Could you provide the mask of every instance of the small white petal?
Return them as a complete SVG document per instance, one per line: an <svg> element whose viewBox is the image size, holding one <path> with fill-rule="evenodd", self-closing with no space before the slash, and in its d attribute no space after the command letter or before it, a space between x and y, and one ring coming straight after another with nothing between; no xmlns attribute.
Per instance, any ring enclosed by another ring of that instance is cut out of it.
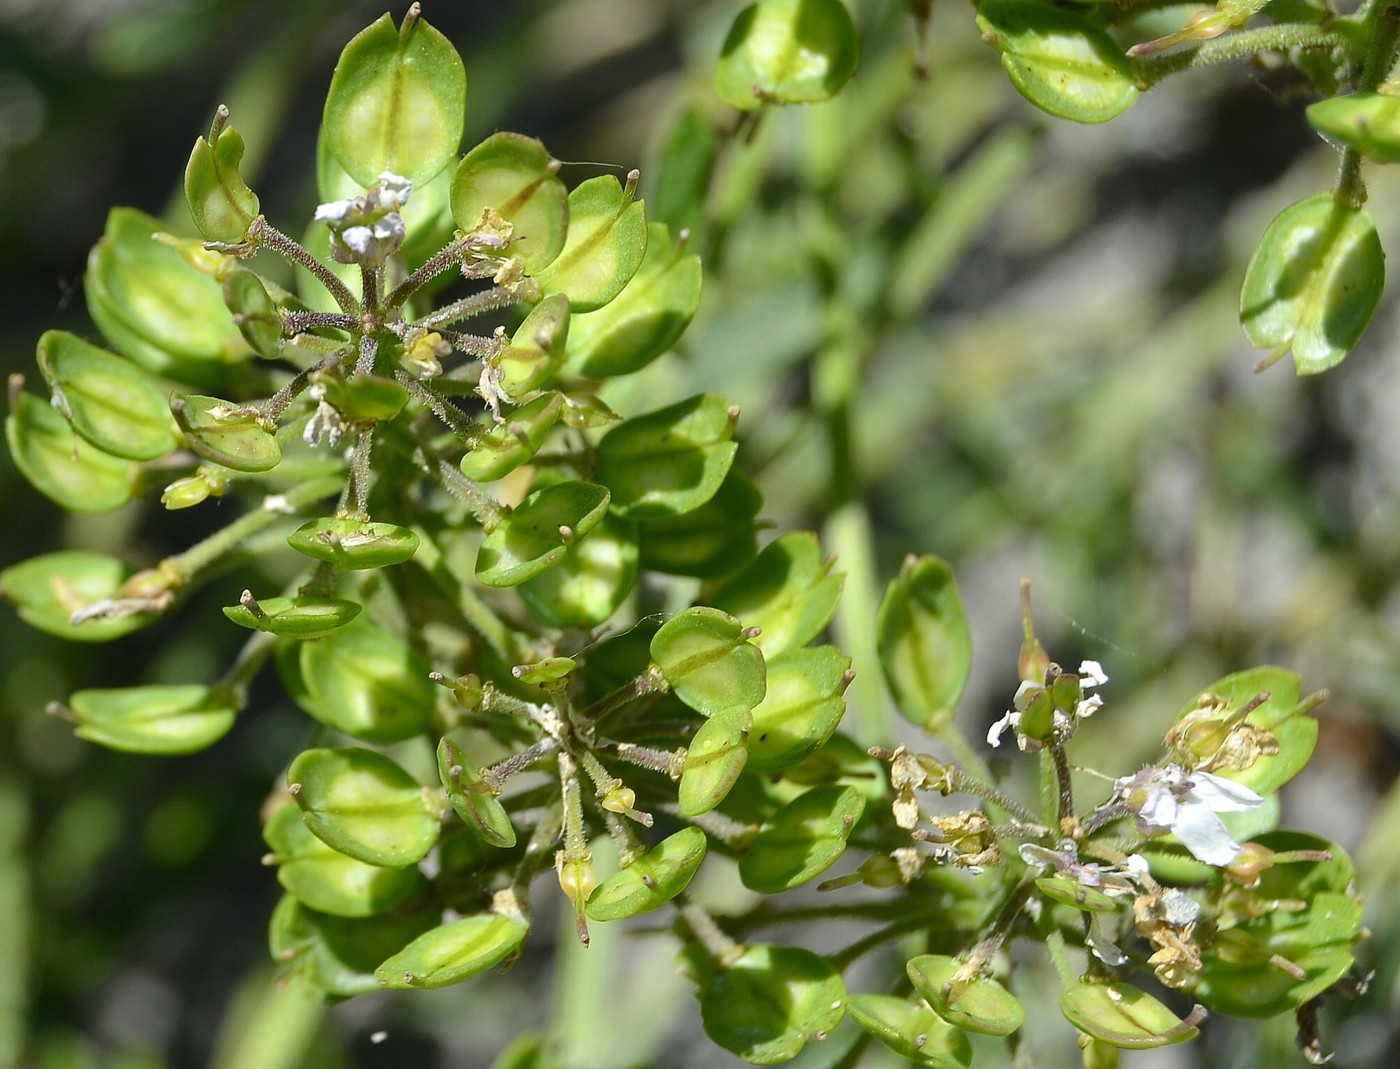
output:
<svg viewBox="0 0 1400 1069"><path fill-rule="evenodd" d="M1060 854L1053 850L1031 843L1023 843L1018 850L1019 856L1029 865L1059 868L1063 860Z"/></svg>
<svg viewBox="0 0 1400 1069"><path fill-rule="evenodd" d="M1095 957L1111 966L1119 966L1127 962L1127 957L1120 948L1109 939L1105 930L1104 913L1094 912L1090 914L1090 932L1086 939Z"/></svg>
<svg viewBox="0 0 1400 1069"><path fill-rule="evenodd" d="M1129 874L1139 877L1148 874L1150 870L1150 866L1147 860L1140 855L1133 854L1127 857L1124 863L1124 867Z"/></svg>
<svg viewBox="0 0 1400 1069"><path fill-rule="evenodd" d="M406 204L413 190L413 183L408 179L385 170L378 177L377 183L380 191L378 199L380 206L389 210L396 210Z"/></svg>
<svg viewBox="0 0 1400 1069"><path fill-rule="evenodd" d="M1192 785L1188 793L1188 798L1200 801L1216 812L1239 812L1254 808L1264 801L1263 797L1243 784L1205 772L1194 772L1189 775Z"/></svg>
<svg viewBox="0 0 1400 1069"><path fill-rule="evenodd" d="M1108 678L1099 661L1092 660L1084 660L1080 665L1077 673L1081 679L1081 686L1086 689L1108 683Z"/></svg>
<svg viewBox="0 0 1400 1069"><path fill-rule="evenodd" d="M990 728L986 737L988 744L994 748L999 747L1003 735L1009 729L1013 729L1019 724L1020 714L1009 710L996 722Z"/></svg>
<svg viewBox="0 0 1400 1069"><path fill-rule="evenodd" d="M1229 864L1241 851L1240 845L1234 841L1222 822L1209 805L1188 798L1182 801L1171 829L1194 857L1210 865L1221 866Z"/></svg>
<svg viewBox="0 0 1400 1069"><path fill-rule="evenodd" d="M1103 701L1101 697L1097 695L1090 695L1079 702L1076 707L1075 714L1077 718L1081 719L1089 717L1103 705Z"/></svg>
<svg viewBox="0 0 1400 1069"><path fill-rule="evenodd" d="M1159 786L1147 793L1145 801L1137 811L1137 816L1140 822L1148 826L1163 829L1173 829L1179 817L1180 808L1176 798L1168 788Z"/></svg>
<svg viewBox="0 0 1400 1069"><path fill-rule="evenodd" d="M346 199L318 205L315 211L314 220L319 221L325 221L333 223L341 223L353 212L358 211L359 205L357 199Z"/></svg>

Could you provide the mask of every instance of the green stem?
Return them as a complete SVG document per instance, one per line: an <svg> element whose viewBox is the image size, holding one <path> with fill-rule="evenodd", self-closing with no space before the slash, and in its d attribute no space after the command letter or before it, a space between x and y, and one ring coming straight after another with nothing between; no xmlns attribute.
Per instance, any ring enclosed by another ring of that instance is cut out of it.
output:
<svg viewBox="0 0 1400 1069"><path fill-rule="evenodd" d="M1078 981L1078 976L1069 959L1064 934L1060 929L1056 928L1045 935L1045 943L1050 959L1063 986L1067 988L1073 987Z"/></svg>
<svg viewBox="0 0 1400 1069"><path fill-rule="evenodd" d="M362 316L364 309L360 301L332 271L300 244L268 223L264 217L259 216L249 228L248 239L252 243L272 249L289 261L306 269L325 286L345 314L357 317Z"/></svg>
<svg viewBox="0 0 1400 1069"><path fill-rule="evenodd" d="M1001 907L987 934L978 943L969 956L969 960L975 959L985 964L1003 944L1016 918L1024 907L1034 889L1034 877L1029 877L1017 885L1011 892Z"/></svg>
<svg viewBox="0 0 1400 1069"><path fill-rule="evenodd" d="M1346 49L1348 42L1344 36L1334 31L1311 25L1286 23L1265 26L1241 31L1198 43L1191 47L1149 56L1130 61L1139 89L1147 89L1170 75L1186 70L1253 57L1262 52L1270 51Z"/></svg>
<svg viewBox="0 0 1400 1069"><path fill-rule="evenodd" d="M448 304L424 316L415 322L415 326L431 331L477 315L507 307L515 302L516 298L506 291L498 287L493 288L473 294Z"/></svg>
<svg viewBox="0 0 1400 1069"><path fill-rule="evenodd" d="M631 702L652 694L663 693L669 689L669 685L659 670L653 668L643 673L591 705L582 712L581 719L586 722L597 723L610 714L624 707Z"/></svg>
<svg viewBox="0 0 1400 1069"><path fill-rule="evenodd" d="M488 533L498 525L504 516L504 511L498 502L480 489L477 484L462 473L458 465L444 458L434 455L427 465L431 473L437 476L445 489L465 503L480 526Z"/></svg>
<svg viewBox="0 0 1400 1069"><path fill-rule="evenodd" d="M283 507L271 508L265 502L263 506L251 511L218 532L181 553L165 559L157 568L162 572L178 580L172 586L186 585L200 571L210 566L253 536L286 518ZM281 506L295 510L314 503L339 491L345 483L342 476L325 476L305 483L279 496Z"/></svg>
<svg viewBox="0 0 1400 1069"><path fill-rule="evenodd" d="M474 446L480 436L480 429L473 419L455 404L438 395L420 381L401 370L396 370L393 377L439 418L468 449Z"/></svg>
<svg viewBox="0 0 1400 1069"><path fill-rule="evenodd" d="M238 708L243 708L246 703L248 688L267 658L276 648L276 635L261 631L255 633L242 647L233 663L216 685L232 695Z"/></svg>
<svg viewBox="0 0 1400 1069"><path fill-rule="evenodd" d="M0 928L0 1066L19 1066L24 1048L33 986L31 974L33 942L30 869L25 847L29 835L30 801L24 786L24 778L14 767L6 767L0 777L0 915L6 918Z"/></svg>
<svg viewBox="0 0 1400 1069"><path fill-rule="evenodd" d="M460 265L464 253L468 247L470 239L463 237L452 242L439 251L411 274L387 296L384 302L385 312L397 311L420 288L439 275L455 266Z"/></svg>
<svg viewBox="0 0 1400 1069"><path fill-rule="evenodd" d="M910 932L927 930L929 923L928 915L922 913L916 916L904 918L893 922L865 936L843 949L829 956L829 960L838 970L843 971L861 957L867 953Z"/></svg>
<svg viewBox="0 0 1400 1069"><path fill-rule="evenodd" d="M1364 9L1363 24L1367 46L1356 88L1358 92L1373 92L1379 87L1395 64L1397 46L1400 42L1400 6L1380 0L1374 0ZM1358 210L1368 198L1361 167L1362 154L1352 148L1343 148L1340 154L1339 170L1332 194L1335 203Z"/></svg>
<svg viewBox="0 0 1400 1069"><path fill-rule="evenodd" d="M730 937L720 928L713 917L702 907L681 895L675 900L679 903L683 923L719 971L728 970L744 953L744 946Z"/></svg>
<svg viewBox="0 0 1400 1069"><path fill-rule="evenodd" d="M1071 773L1063 743L1053 738L1048 745L1048 750L1051 756L1058 789L1058 827L1063 827L1065 821L1074 814L1074 810Z"/></svg>

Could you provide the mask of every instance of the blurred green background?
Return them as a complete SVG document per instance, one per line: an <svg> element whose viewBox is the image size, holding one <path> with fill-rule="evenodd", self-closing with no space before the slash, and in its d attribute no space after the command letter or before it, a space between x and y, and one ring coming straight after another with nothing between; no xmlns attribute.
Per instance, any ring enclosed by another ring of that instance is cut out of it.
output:
<svg viewBox="0 0 1400 1069"><path fill-rule="evenodd" d="M1330 693L1317 758L1285 795L1285 822L1319 831L1359 854L1374 936L1361 955L1378 976L1363 1001L1327 1007L1328 1037L1343 1065L1385 1065L1400 1040L1394 1010L1400 931L1400 799L1391 788L1400 755L1400 329L1391 298L1343 367L1317 380L1297 380L1286 363L1258 377L1237 321L1237 292L1253 242L1284 205L1329 185L1336 155L1305 126L1297 81L1269 65L1181 75L1102 128L1043 118L1012 91L963 4L939 4L928 38L928 78L915 76L916 24L898 0L854 1L865 49L859 76L833 103L768 115L745 137L709 87L710 69L739 0L436 0L424 14L459 46L469 70L467 145L500 128L538 136L579 175L639 165L654 214L692 229L706 267L704 306L679 348L633 386L639 400L709 388L743 406L740 463L757 478L776 528L816 528L849 577L838 637L857 661L847 728L872 743L891 732L865 619L905 553L940 553L954 565L974 629L977 663L960 715L977 740L1015 691L1019 577L1032 578L1042 640L1062 663L1099 658L1113 679L1081 760L1118 775L1151 758L1179 705L1213 678L1255 663L1281 663ZM269 679L259 686L244 724L208 753L174 761L110 754L76 740L41 708L79 686L134 681L175 665L187 679L214 672L236 642L213 607L233 600L216 588L167 623L108 647L59 644L0 614L0 1065L70 1068L486 1066L517 1032L552 1025L568 1069L736 1064L697 1036L697 1012L662 940L603 938L589 953L533 935L530 953L507 974L448 991L368 998L326 1012L276 995L263 932L278 889L264 868L256 812L307 728ZM86 254L112 205L133 204L188 232L178 187L189 148L221 101L232 108L267 215L295 231L314 207L313 148L321 101L338 49L383 6L338 0L0 0L0 364L31 375L34 340L47 327L93 335L80 292ZM134 508L97 519L64 516L19 479L0 458L0 562L62 545L107 549L146 563L211 529L219 515ZM1124 1064L1300 1064L1287 1021L1263 1028L1210 1025L1201 1043ZM1400 181L1376 168L1370 205L1385 244L1400 242ZM801 1065L829 1065L838 1049L810 1046ZM700 169L715 154L708 192Z"/></svg>

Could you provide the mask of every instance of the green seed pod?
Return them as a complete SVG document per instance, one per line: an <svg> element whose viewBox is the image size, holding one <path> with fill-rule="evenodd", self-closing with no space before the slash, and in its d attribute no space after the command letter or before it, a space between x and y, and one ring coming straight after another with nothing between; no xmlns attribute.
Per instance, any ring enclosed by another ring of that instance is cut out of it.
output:
<svg viewBox="0 0 1400 1069"><path fill-rule="evenodd" d="M371 187L383 172L392 172L418 184L427 182L445 168L459 150L465 117L466 72L454 47L441 33L419 17L414 6L397 30L387 13L353 38L342 52L333 74L323 113L323 132L330 154L361 187Z"/></svg>
<svg viewBox="0 0 1400 1069"><path fill-rule="evenodd" d="M250 270L236 269L226 275L223 282L223 293L225 302L241 335L256 354L269 359L279 359L282 354L282 320L277 304L268 293L261 279Z"/></svg>
<svg viewBox="0 0 1400 1069"><path fill-rule="evenodd" d="M288 787L302 810L307 827L334 850L371 865L400 868L412 865L426 855L438 839L438 823L416 779L383 753L360 748L310 749L299 754L288 769Z"/></svg>
<svg viewBox="0 0 1400 1069"><path fill-rule="evenodd" d="M657 908L686 889L702 862L707 850L706 836L699 828L688 827L668 837L596 887L589 897L586 910L588 917L596 921L611 921L639 915Z"/></svg>
<svg viewBox="0 0 1400 1069"><path fill-rule="evenodd" d="M527 272L535 274L552 262L564 248L569 222L569 199L567 189L557 175L559 166L540 141L510 132L497 132L470 150L458 165L451 186L451 212L460 230L470 233L481 220L485 209L489 208L513 225L508 252L521 258Z"/></svg>
<svg viewBox="0 0 1400 1069"><path fill-rule="evenodd" d="M739 874L746 887L764 894L776 894L804 883L830 868L844 853L847 841L865 807L865 797L853 787L830 786L812 788L785 805L767 822L739 860Z"/></svg>
<svg viewBox="0 0 1400 1069"><path fill-rule="evenodd" d="M594 393L575 390L564 395L564 407L561 413L561 418L566 425L577 429L586 430L596 429L620 422L622 418Z"/></svg>
<svg viewBox="0 0 1400 1069"><path fill-rule="evenodd" d="M391 868L369 865L339 853L310 832L296 806L287 805L275 812L262 832L272 853L264 861L278 865L277 878L282 887L308 908L341 917L367 917L390 910L426 887L426 882L415 868Z"/></svg>
<svg viewBox="0 0 1400 1069"><path fill-rule="evenodd" d="M290 895L284 895L274 910L269 927L269 940L272 957L290 973L330 999L343 999L372 993L383 989L373 973L378 964L440 921L440 915L432 909L390 912L366 918L338 917L309 908Z"/></svg>
<svg viewBox="0 0 1400 1069"><path fill-rule="evenodd" d="M126 504L132 497L131 484L136 472L132 462L106 453L85 441L54 408L28 393L12 388L9 413L5 422L5 436L16 467L29 483L51 500L70 511L88 513L106 512Z"/></svg>
<svg viewBox="0 0 1400 1069"><path fill-rule="evenodd" d="M119 559L102 554L75 550L45 554L13 565L0 572L0 593L17 607L20 618L33 627L61 638L92 642L109 641L148 626L160 618L157 612L139 612L117 616L86 619L75 625L73 615L97 603L122 597L122 585L132 573Z"/></svg>
<svg viewBox="0 0 1400 1069"><path fill-rule="evenodd" d="M76 691L70 699L71 714L76 723L75 735L114 750L135 753L169 755L199 752L217 742L233 727L239 709L227 693L204 685L151 685L126 688Z"/></svg>
<svg viewBox="0 0 1400 1069"><path fill-rule="evenodd" d="M1195 1027L1189 1026L1165 1005L1137 987L1122 983L1081 982L1065 991L1060 997L1060 1008L1065 1017L1080 1031L1112 1046L1127 1049L1146 1049L1183 1042L1195 1038L1199 1033Z"/></svg>
<svg viewBox="0 0 1400 1069"><path fill-rule="evenodd" d="M339 411L348 422L359 424L383 422L394 418L405 406L409 398L408 390L398 382L378 376L356 374L347 378L324 373L314 377L313 381L324 388L325 400Z"/></svg>
<svg viewBox="0 0 1400 1069"><path fill-rule="evenodd" d="M753 710L753 726L749 745L750 767L758 771L776 771L788 768L822 747L833 734L846 709L843 694L854 675L850 671L851 659L832 646L795 649L766 660L766 694Z"/></svg>
<svg viewBox="0 0 1400 1069"><path fill-rule="evenodd" d="M100 330L118 351L151 373L207 388L218 388L228 377L230 365L244 361L251 353L239 334L224 300L221 286L213 277L189 263L175 247L152 238L160 229L159 221L129 208L116 208L109 214L104 236L91 251L83 284L88 310Z"/></svg>
<svg viewBox="0 0 1400 1069"><path fill-rule="evenodd" d="M639 371L673 346L694 317L700 302L702 277L699 255L685 252L685 242L674 243L665 224L653 221L649 226L646 254L636 273L615 299L596 311L573 318L568 350L568 371L573 374L594 377L620 376Z"/></svg>
<svg viewBox="0 0 1400 1069"><path fill-rule="evenodd" d="M688 229L697 234L706 221L706 203L722 139L714 126L698 106L684 111L669 129L659 153L659 176L654 185L655 194L649 205L649 213L653 219L665 222L675 233Z"/></svg>
<svg viewBox="0 0 1400 1069"><path fill-rule="evenodd" d="M907 719L932 731L948 721L968 681L971 661L970 634L963 606L951 569L942 559L907 557L898 577L888 586L877 613L877 641L882 671L899 712Z"/></svg>
<svg viewBox="0 0 1400 1069"><path fill-rule="evenodd" d="M674 405L626 421L609 431L600 441L597 449L598 479L611 490L614 513L632 519L654 519L677 516L695 510L716 494L731 466L738 447L732 440L738 413L718 394L700 394Z"/></svg>
<svg viewBox="0 0 1400 1069"><path fill-rule="evenodd" d="M737 779L747 759L747 742L753 714L743 705L717 710L696 732L686 752L678 792L678 804L683 815L693 817L709 811L723 801Z"/></svg>
<svg viewBox="0 0 1400 1069"><path fill-rule="evenodd" d="M101 451L122 458L141 461L157 459L171 452L177 445L165 396L151 375L129 361L98 348L67 332L49 331L41 336L37 349L38 366L53 395L53 404L83 439Z"/></svg>
<svg viewBox="0 0 1400 1069"><path fill-rule="evenodd" d="M316 641L301 644L298 657L299 677L307 692L298 701L306 711L322 723L369 742L390 743L408 739L427 730L437 695L435 686L429 679L430 667L424 655L363 617Z"/></svg>
<svg viewBox="0 0 1400 1069"><path fill-rule="evenodd" d="M1281 861L1263 867L1240 908L1220 918L1221 927L1212 946L1202 954L1202 971L1193 995L1208 1008L1236 1016L1263 1018L1289 1012L1326 990L1354 966L1353 946L1362 934L1362 906L1350 888L1355 870L1345 851L1335 843L1300 831L1273 831L1246 843L1246 853L1272 860L1272 854L1299 851L1325 853L1331 859ZM1302 908L1276 909L1279 901L1302 903ZM1280 968L1275 962L1281 957L1298 970Z"/></svg>
<svg viewBox="0 0 1400 1069"><path fill-rule="evenodd" d="M570 329L569 298L562 294L555 294L545 298L533 308L513 335L510 343L493 362L499 374L498 386L503 396L514 399L522 398L550 382L564 360L566 343Z"/></svg>
<svg viewBox="0 0 1400 1069"><path fill-rule="evenodd" d="M217 397L177 394L170 399L170 407L190 449L204 459L238 471L259 472L274 469L281 462L281 449L275 436L264 428L255 413Z"/></svg>
<svg viewBox="0 0 1400 1069"><path fill-rule="evenodd" d="M590 312L609 303L623 290L643 261L649 236L643 201L633 201L633 181L625 189L613 175L601 175L583 182L573 190L568 199L568 228L565 244L557 257L535 274L545 294L567 294L572 312L578 314Z"/></svg>
<svg viewBox="0 0 1400 1069"><path fill-rule="evenodd" d="M608 511L609 493L603 486L579 481L568 481L547 486L530 494L522 504L499 522L483 541L478 553L475 574L482 583L496 587L516 586L540 574L560 561L578 540L586 536Z"/></svg>
<svg viewBox="0 0 1400 1069"><path fill-rule="evenodd" d="M1384 255L1370 213L1335 202L1329 194L1317 194L1289 206L1270 223L1247 267L1241 295L1241 319L1248 338L1256 348L1273 350L1257 364L1258 370L1267 367L1291 350L1299 375L1317 373L1339 364L1360 338L1376 309L1384 284Z"/></svg>
<svg viewBox="0 0 1400 1069"><path fill-rule="evenodd" d="M477 482L489 482L500 479L531 459L543 445L558 418L564 403L562 394L551 392L539 397L511 413L504 423L493 424L464 455L460 463L463 474Z"/></svg>
<svg viewBox="0 0 1400 1069"><path fill-rule="evenodd" d="M1333 892L1317 893L1299 914L1275 909L1263 919L1220 932L1214 945L1202 955L1203 969L1193 995L1211 1010L1239 1017L1268 1018L1289 1012L1318 996L1345 975L1355 963L1352 946L1361 931L1362 907L1353 897ZM1274 958L1286 959L1301 975L1280 968Z"/></svg>
<svg viewBox="0 0 1400 1069"><path fill-rule="evenodd" d="M380 983L387 987L400 989L445 987L486 971L517 952L529 931L529 922L522 914L492 912L466 917L432 929L383 962L376 971Z"/></svg>
<svg viewBox="0 0 1400 1069"><path fill-rule="evenodd" d="M1002 64L1015 88L1035 106L1055 116L1083 123L1104 123L1130 108L1139 94L1123 51L1106 32L1077 12L1022 0L990 0L978 6L976 21L984 39L1000 52Z"/></svg>
<svg viewBox="0 0 1400 1069"><path fill-rule="evenodd" d="M913 958L907 964L907 972L916 990L939 1016L950 1024L968 1031L994 1035L1007 1035L1019 1029L1024 1019L1024 1008L1018 999L991 977L983 975L964 980L957 975L964 969L962 963L952 957L928 954Z"/></svg>
<svg viewBox="0 0 1400 1069"><path fill-rule="evenodd" d="M224 615L233 622L241 626L274 634L284 638L301 641L319 639L347 625L359 615L362 606L349 600L304 595L293 597L279 597L258 601L247 594L248 602L222 608Z"/></svg>
<svg viewBox="0 0 1400 1069"><path fill-rule="evenodd" d="M1279 667L1261 666L1215 680L1182 709L1167 736L1169 742L1185 749L1195 764L1211 761L1213 771L1266 796L1276 792L1306 766L1317 744L1319 725L1310 712L1321 702L1322 694L1300 700L1301 680L1297 674ZM1241 719L1239 714L1254 700L1268 696Z"/></svg>
<svg viewBox="0 0 1400 1069"><path fill-rule="evenodd" d="M714 593L708 603L762 630L754 641L768 658L807 645L826 628L835 614L844 577L830 574L831 562L823 560L816 535L809 532L795 532L779 537Z"/></svg>
<svg viewBox="0 0 1400 1069"><path fill-rule="evenodd" d="M1071 878L1062 876L1043 876L1034 882L1042 894L1054 901L1085 912L1112 912L1119 909L1124 902L1106 893L1087 886Z"/></svg>
<svg viewBox="0 0 1400 1069"><path fill-rule="evenodd" d="M550 627L598 628L613 617L635 585L638 573L637 525L608 513L593 531L556 565L518 587L522 599L535 617Z"/></svg>
<svg viewBox="0 0 1400 1069"><path fill-rule="evenodd" d="M762 701L766 690L764 661L761 651L749 641L749 631L738 621L721 611L705 606L696 606L679 613L660 628L649 644L651 656L677 696L687 705L707 716L736 704L751 710Z"/></svg>
<svg viewBox="0 0 1400 1069"><path fill-rule="evenodd" d="M350 519L321 518L307 521L288 537L288 544L294 549L314 559L332 563L341 568L354 570L387 567L400 564L412 558L419 545L419 538L412 530L398 525Z"/></svg>
<svg viewBox="0 0 1400 1069"><path fill-rule="evenodd" d="M639 526L640 567L647 570L706 579L724 578L753 558L757 552L756 517L763 503L762 496L750 480L732 467L713 496L697 509L681 515L643 522Z"/></svg>
<svg viewBox="0 0 1400 1069"><path fill-rule="evenodd" d="M1400 162L1400 98L1386 93L1357 92L1342 96L1335 96L1310 105L1306 110L1307 118L1314 128L1336 145L1352 148L1379 162L1388 163Z"/></svg>
<svg viewBox="0 0 1400 1069"><path fill-rule="evenodd" d="M228 122L229 110L221 104L216 111L208 136L196 140L186 168L184 185L186 198L196 228L209 241L232 244L244 241L249 225L260 211L259 198L244 182L239 169L244 150L244 140Z"/></svg>
<svg viewBox="0 0 1400 1069"><path fill-rule="evenodd" d="M509 848L517 844L516 832L505 809L496 797L496 791L479 770L466 756L463 748L445 735L440 741L437 750L437 761L440 778L452 808L466 824L476 830L484 841L495 847Z"/></svg>
<svg viewBox="0 0 1400 1069"><path fill-rule="evenodd" d="M972 1059L972 1048L965 1033L945 1022L923 1003L914 1003L894 996L877 994L851 994L848 1006L849 1012L861 1027L894 1052L918 1065L936 1069L967 1069Z"/></svg>
<svg viewBox="0 0 1400 1069"><path fill-rule="evenodd" d="M726 103L741 110L752 110L764 103L805 104L826 100L835 94L855 73L859 52L859 40L852 20L841 0L759 0L739 13L726 38L714 78L715 88Z"/></svg>
<svg viewBox="0 0 1400 1069"><path fill-rule="evenodd" d="M764 1065L786 1061L796 1056L811 1039L824 1039L840 1022L846 1010L846 989L837 971L823 958L805 949L756 943L744 949L743 955L702 989L700 999L704 1030L715 1042L751 1064Z"/></svg>

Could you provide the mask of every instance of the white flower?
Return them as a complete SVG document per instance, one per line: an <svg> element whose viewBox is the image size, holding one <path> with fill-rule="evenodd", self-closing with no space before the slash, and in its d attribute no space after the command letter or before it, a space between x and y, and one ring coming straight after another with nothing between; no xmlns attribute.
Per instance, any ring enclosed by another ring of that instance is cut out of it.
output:
<svg viewBox="0 0 1400 1069"><path fill-rule="evenodd" d="M330 252L334 260L341 263L357 263L369 266L380 263L399 250L404 240L405 224L398 212L407 202L412 191L412 181L387 171L380 175L377 183L362 196L325 203L315 209L315 220L327 223L331 230Z"/></svg>
<svg viewBox="0 0 1400 1069"><path fill-rule="evenodd" d="M1169 764L1161 768L1150 767L1131 777L1123 777L1115 782L1116 793L1124 799L1135 815L1139 830L1145 834L1155 831L1168 831L1176 835L1192 855L1205 863L1218 866L1228 865L1240 852L1242 847L1234 841L1217 814L1249 810L1261 804L1264 798L1244 785L1204 772L1186 772L1179 764Z"/></svg>

